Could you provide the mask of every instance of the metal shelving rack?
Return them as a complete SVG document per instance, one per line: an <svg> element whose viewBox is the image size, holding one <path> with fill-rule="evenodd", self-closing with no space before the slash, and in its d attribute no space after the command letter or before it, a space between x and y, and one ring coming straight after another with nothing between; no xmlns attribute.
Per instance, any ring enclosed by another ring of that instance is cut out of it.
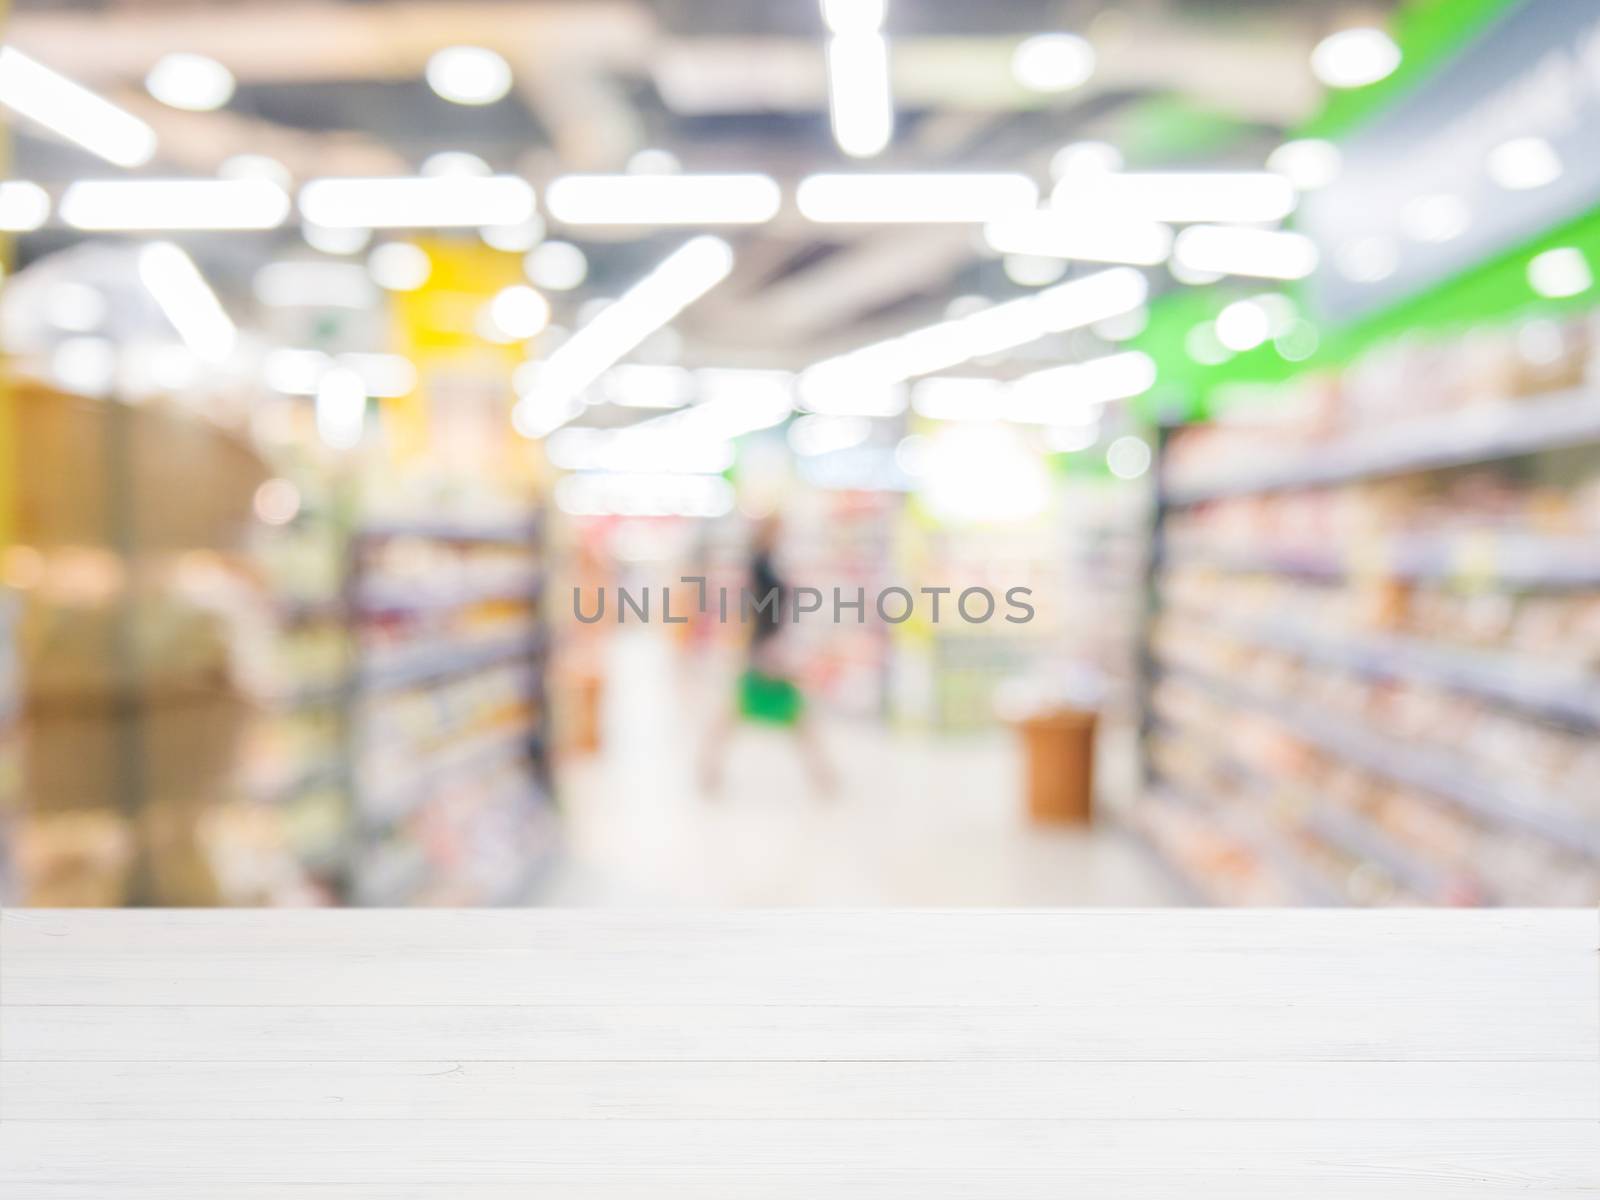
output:
<svg viewBox="0 0 1600 1200"><path fill-rule="evenodd" d="M343 889L346 903L402 905L427 881L423 875L411 879L402 887L374 885L372 869L385 838L431 802L432 788L451 778L518 760L526 761L534 787L525 815L532 822L553 808L547 676L549 642L542 604L547 561L542 518L519 524L472 524L450 521L373 521L356 524L350 531L345 606L350 624L351 666L343 698L351 817L351 850ZM442 751L434 750L427 765L396 794L377 795L363 783L362 757L374 751L362 742L362 706L397 689L443 687L490 668L524 662L531 668L527 699L533 715L528 724L472 735ZM403 590L370 577L364 566L368 546L375 541L402 537L461 544L527 547L537 568L525 586L505 586ZM494 600L527 601L534 615L530 631L483 642L429 645L378 661L363 647L362 620L378 612L446 613ZM482 904L515 904L524 898L548 863L542 858L529 862L513 887L476 896L470 901Z"/></svg>
<svg viewBox="0 0 1600 1200"><path fill-rule="evenodd" d="M1400 423L1379 434L1351 434L1313 452L1206 479L1172 482L1163 472L1170 430L1158 437L1156 502L1153 508L1146 611L1140 650L1141 757L1147 793L1213 813L1216 825L1258 849L1274 836L1263 813L1259 830L1227 830L1217 797L1189 795L1162 771L1152 747L1165 731L1152 702L1157 681L1173 676L1203 690L1227 707L1264 717L1295 740L1387 781L1408 786L1493 828L1538 839L1600 865L1600 825L1564 809L1558 798L1511 786L1473 769L1444 747L1419 746L1353 718L1164 659L1152 636L1166 607L1165 574L1175 566L1198 564L1231 573L1277 575L1335 584L1357 574L1360 566L1337 548L1172 545L1168 535L1173 514L1200 503L1506 461L1556 450L1600 446L1600 392L1583 388L1532 400ZM1467 649L1412 636L1327 633L1281 619L1250 620L1207 613L1204 622L1232 639L1359 677L1436 685L1527 716L1600 735L1600 679L1582 670L1529 661L1508 650ZM1517 532L1390 540L1380 557L1392 579L1440 583L1467 576L1504 588L1547 591L1600 590L1600 548L1591 542ZM1371 864L1423 898L1437 897L1441 877L1434 865L1419 860L1359 814L1328 804L1314 804L1297 830L1338 851ZM1301 866L1275 853L1261 856L1303 903L1328 903L1324 879L1301 879ZM1204 881L1192 880L1196 892L1207 893Z"/></svg>

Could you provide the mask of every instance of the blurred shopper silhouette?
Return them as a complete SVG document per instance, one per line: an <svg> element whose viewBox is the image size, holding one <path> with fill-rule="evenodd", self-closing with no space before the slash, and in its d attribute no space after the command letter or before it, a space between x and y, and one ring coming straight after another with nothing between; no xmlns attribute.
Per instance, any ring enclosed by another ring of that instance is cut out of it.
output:
<svg viewBox="0 0 1600 1200"><path fill-rule="evenodd" d="M704 750L702 783L711 795L721 791L728 750L737 724L742 721L792 731L808 774L821 793L833 793L838 781L822 745L805 696L797 681L791 639L784 634L794 622L793 591L782 574L777 556L783 529L781 518L774 513L756 522L743 589L737 604L730 603L729 618L740 620L748 631L746 660L737 678L733 703L721 711Z"/></svg>

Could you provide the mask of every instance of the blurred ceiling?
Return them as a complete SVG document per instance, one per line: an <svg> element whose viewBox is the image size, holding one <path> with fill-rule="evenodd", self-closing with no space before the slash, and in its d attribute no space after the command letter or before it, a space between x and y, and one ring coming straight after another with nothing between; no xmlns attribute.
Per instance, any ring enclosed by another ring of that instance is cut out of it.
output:
<svg viewBox="0 0 1600 1200"><path fill-rule="evenodd" d="M830 134L822 22L815 0L239 0L204 4L170 0L14 0L6 40L137 112L157 129L162 149L146 175L212 174L226 157L246 152L271 155L298 177L410 173L436 151L468 151L541 185L564 171L620 171L640 149L665 149L688 170L761 170L786 185L812 171L863 166L841 155ZM1316 110L1323 94L1307 66L1310 47L1333 28L1389 6L1300 0L890 0L888 22L897 123L894 145L865 169L1022 169L1044 180L1051 152L1074 139L1098 138L1118 143L1138 166L1192 160L1256 167L1287 130ZM939 314L953 291L976 290L999 300L1017 291L965 226L829 230L786 213L771 225L727 234L739 253L736 275L679 321L690 361L794 366ZM512 64L517 85L503 100L478 108L444 103L421 79L431 53L457 43L492 47ZM1088 34L1099 63L1090 83L1066 94L1032 94L1014 81L1009 61L1022 37L1055 29ZM161 55L181 48L224 62L240 84L227 109L203 114L166 108L143 91L143 76ZM674 242L671 234L561 230L589 250L593 269L587 290L566 301L616 293ZM110 174L106 164L29 128L17 128L10 173L51 183ZM263 259L296 234L286 230L256 238Z"/></svg>

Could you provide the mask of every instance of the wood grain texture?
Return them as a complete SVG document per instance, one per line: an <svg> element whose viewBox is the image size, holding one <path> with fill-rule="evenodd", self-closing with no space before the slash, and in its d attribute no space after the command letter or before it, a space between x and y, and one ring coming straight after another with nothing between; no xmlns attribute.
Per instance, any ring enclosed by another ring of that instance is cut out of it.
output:
<svg viewBox="0 0 1600 1200"><path fill-rule="evenodd" d="M1592 912L1240 912L586 913L504 912L3 912L0 924L0 1193L23 1200L633 1200L699 1197L1025 1200L1074 1194L1159 1198L1579 1196L1600 1194L1600 929Z"/></svg>

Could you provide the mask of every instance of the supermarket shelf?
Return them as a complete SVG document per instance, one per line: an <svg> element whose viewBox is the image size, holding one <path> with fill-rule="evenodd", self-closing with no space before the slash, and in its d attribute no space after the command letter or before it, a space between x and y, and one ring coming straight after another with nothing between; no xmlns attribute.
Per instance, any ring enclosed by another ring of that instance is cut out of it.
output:
<svg viewBox="0 0 1600 1200"><path fill-rule="evenodd" d="M1433 903L1453 903L1456 891L1451 875L1416 858L1365 817L1342 806L1324 802L1299 792L1294 798L1304 809L1302 829L1315 839L1362 862L1369 863L1418 896ZM1263 786L1268 782L1257 768L1223 751L1215 756L1228 773L1254 786ZM1177 721L1159 717L1155 728L1170 738L1191 737ZM1473 884L1481 903L1494 903L1481 885Z"/></svg>
<svg viewBox="0 0 1600 1200"><path fill-rule="evenodd" d="M431 789L450 776L472 770L483 769L525 754L531 758L539 730L537 722L529 721L471 736L434 754L409 776L402 792L377 803L364 800L362 822L369 829L387 827L405 818L425 802Z"/></svg>
<svg viewBox="0 0 1600 1200"><path fill-rule="evenodd" d="M1305 827L1318 839L1372 865L1417 896L1434 903L1450 903L1454 886L1448 874L1429 867L1398 847L1381 831L1365 818L1324 804L1307 814ZM1494 903L1485 893L1480 885L1481 903Z"/></svg>
<svg viewBox="0 0 1600 1200"><path fill-rule="evenodd" d="M1465 579L1514 587L1571 588L1600 587L1600 546L1594 538L1482 533L1389 539L1368 548L1359 555L1340 555L1319 547L1268 546L1250 549L1214 545L1171 543L1162 550L1163 566L1206 566L1237 573L1276 574L1333 580L1366 573L1416 581Z"/></svg>
<svg viewBox="0 0 1600 1200"><path fill-rule="evenodd" d="M1380 434L1364 433L1340 438L1314 451L1290 454L1257 470L1216 473L1187 482L1178 479L1167 487L1164 499L1169 505L1186 505L1230 496L1329 485L1365 478L1424 471L1499 460L1559 448L1600 442L1600 392L1586 388L1552 394L1542 399L1480 407L1445 416L1397 423Z"/></svg>
<svg viewBox="0 0 1600 1200"><path fill-rule="evenodd" d="M543 581L540 575L531 575L524 579L510 581L500 580L485 584L440 588L398 583L369 582L362 587L357 598L357 608L364 613L395 611L437 612L454 610L477 604L504 601L532 602L539 594Z"/></svg>
<svg viewBox="0 0 1600 1200"><path fill-rule="evenodd" d="M1455 648L1412 637L1388 635L1321 636L1293 623L1269 620L1256 622L1228 621L1217 623L1229 634L1259 646L1290 653L1310 663L1379 678L1415 680L1440 685L1589 728L1600 728L1600 684L1582 667L1564 670L1552 665L1532 663L1522 656L1501 652Z"/></svg>
<svg viewBox="0 0 1600 1200"><path fill-rule="evenodd" d="M445 541L524 545L531 545L539 534L538 522L500 522L466 523L421 520L411 521L391 521L369 521L355 528L351 535L358 539L370 539L408 537Z"/></svg>
<svg viewBox="0 0 1600 1200"><path fill-rule="evenodd" d="M1189 668L1168 666L1163 670L1213 692L1225 701L1269 713L1297 737L1369 771L1437 795L1482 820L1530 832L1583 855L1600 859L1600 828L1553 811L1559 807L1552 798L1526 792L1521 798L1507 798L1497 786L1443 752L1418 747L1396 738L1374 732L1348 720L1332 717L1319 708L1256 692Z"/></svg>
<svg viewBox="0 0 1600 1200"><path fill-rule="evenodd" d="M534 657L543 647L543 638L535 632L476 645L459 645L431 646L399 656L392 661L364 667L359 676L360 688L366 691L390 690L429 682L436 679L468 673L515 660Z"/></svg>
<svg viewBox="0 0 1600 1200"><path fill-rule="evenodd" d="M1201 800L1164 772L1157 771L1160 781L1157 787L1169 802L1183 806L1214 822L1227 837L1246 848L1298 897L1299 903L1310 906L1337 907L1348 906L1348 901L1340 890L1320 872L1306 864L1303 858L1267 819L1248 823L1225 804Z"/></svg>

